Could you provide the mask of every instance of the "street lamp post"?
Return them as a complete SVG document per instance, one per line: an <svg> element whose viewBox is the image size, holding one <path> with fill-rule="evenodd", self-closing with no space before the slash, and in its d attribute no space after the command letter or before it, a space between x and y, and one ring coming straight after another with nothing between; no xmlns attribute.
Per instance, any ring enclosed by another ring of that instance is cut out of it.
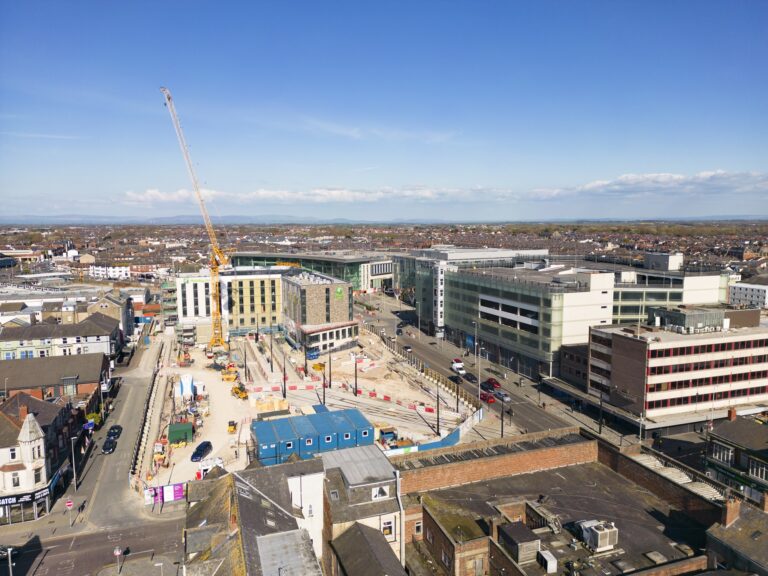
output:
<svg viewBox="0 0 768 576"><path fill-rule="evenodd" d="M273 366L274 362L273 349L273 335L272 324L271 315L270 317L270 372L273 373L274 371Z"/></svg>
<svg viewBox="0 0 768 576"><path fill-rule="evenodd" d="M355 398L357 398L358 392L358 370L357 353L355 353L354 356L354 394Z"/></svg>
<svg viewBox="0 0 768 576"><path fill-rule="evenodd" d="M476 366L479 362L479 356L478 333L478 325L477 321L471 321L474 326L475 333L474 344L476 360ZM480 401L480 379L478 374L478 401Z"/></svg>
<svg viewBox="0 0 768 576"><path fill-rule="evenodd" d="M438 438L440 435L440 385L438 381L436 384L436 410L437 420L436 427Z"/></svg>
<svg viewBox="0 0 768 576"><path fill-rule="evenodd" d="M77 478L77 472L75 458L75 452L74 447L77 436L71 438L71 443L72 463L74 482L75 492L77 492L78 485Z"/></svg>
<svg viewBox="0 0 768 576"><path fill-rule="evenodd" d="M13 547L8 547L7 549L8 565L9 572L9 576L13 576L13 566L12 557Z"/></svg>
<svg viewBox="0 0 768 576"><path fill-rule="evenodd" d="M119 575L121 571L120 558L122 554L122 549L118 546L116 546L113 551L113 553L117 560L117 574Z"/></svg>
<svg viewBox="0 0 768 576"><path fill-rule="evenodd" d="M329 366L328 385L329 389L332 388L332 355L333 343L329 343Z"/></svg>
<svg viewBox="0 0 768 576"><path fill-rule="evenodd" d="M285 349L283 348L282 360L283 364L282 384L282 391L283 399L286 399L287 395L287 382L285 354Z"/></svg>

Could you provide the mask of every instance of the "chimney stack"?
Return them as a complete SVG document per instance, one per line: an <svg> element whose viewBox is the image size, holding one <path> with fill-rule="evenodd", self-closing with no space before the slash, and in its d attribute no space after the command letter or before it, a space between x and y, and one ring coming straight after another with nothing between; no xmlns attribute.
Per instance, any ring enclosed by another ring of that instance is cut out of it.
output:
<svg viewBox="0 0 768 576"><path fill-rule="evenodd" d="M737 418L736 408L729 408L728 413L728 420L732 422L736 420Z"/></svg>
<svg viewBox="0 0 768 576"><path fill-rule="evenodd" d="M20 404L19 407L19 420L24 421L29 413L28 405L24 404Z"/></svg>
<svg viewBox="0 0 768 576"><path fill-rule="evenodd" d="M730 527L738 518L740 513L741 501L730 496L724 503L722 511L721 522L724 528Z"/></svg>
<svg viewBox="0 0 768 576"><path fill-rule="evenodd" d="M763 495L761 508L764 513L768 514L768 493L764 491Z"/></svg>

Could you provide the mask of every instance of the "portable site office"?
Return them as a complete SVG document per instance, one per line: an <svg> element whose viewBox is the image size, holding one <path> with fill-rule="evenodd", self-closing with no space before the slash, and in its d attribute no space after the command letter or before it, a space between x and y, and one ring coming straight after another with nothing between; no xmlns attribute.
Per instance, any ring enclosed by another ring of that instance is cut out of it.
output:
<svg viewBox="0 0 768 576"><path fill-rule="evenodd" d="M341 411L317 413L307 416L295 416L269 421L252 421L251 431L257 451L257 458L262 465L271 465L285 462L291 455L296 454L303 459L310 458L319 453L350 447L373 444L373 427L357 409L350 409Z"/></svg>

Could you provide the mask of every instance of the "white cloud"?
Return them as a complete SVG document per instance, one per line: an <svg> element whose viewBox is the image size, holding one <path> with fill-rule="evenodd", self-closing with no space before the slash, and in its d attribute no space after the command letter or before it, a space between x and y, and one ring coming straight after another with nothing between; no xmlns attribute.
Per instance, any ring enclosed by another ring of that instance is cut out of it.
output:
<svg viewBox="0 0 768 576"><path fill-rule="evenodd" d="M625 174L611 180L598 180L577 186L558 188L538 188L522 192L509 188L487 187L432 187L421 185L400 187L366 188L320 187L302 190L272 189L261 189L240 193L206 190L201 192L206 202L220 202L232 205L257 205L261 203L286 204L306 204L399 203L482 202L551 201L556 200L591 201L626 199L691 198L720 195L725 201L739 195L768 195L768 173L731 173L723 171L709 171L689 176L669 173ZM125 192L125 202L129 204L185 204L196 202L194 192L185 189L169 192L149 188L143 192Z"/></svg>
<svg viewBox="0 0 768 576"><path fill-rule="evenodd" d="M129 191L125 192L125 203L130 204L148 204L146 205L161 203L183 203L196 202L196 197L193 191L182 189L172 192L163 192L157 189L148 189L142 192ZM207 202L219 197L226 196L222 192L204 189L200 191L203 199Z"/></svg>
<svg viewBox="0 0 768 576"><path fill-rule="evenodd" d="M753 172L727 172L722 170L706 171L691 175L667 173L631 174L622 175L612 180L599 180L575 187L533 189L527 196L533 199L547 200L568 197L603 197L620 198L667 197L688 197L722 195L725 199L733 195L756 194L768 194L768 174Z"/></svg>

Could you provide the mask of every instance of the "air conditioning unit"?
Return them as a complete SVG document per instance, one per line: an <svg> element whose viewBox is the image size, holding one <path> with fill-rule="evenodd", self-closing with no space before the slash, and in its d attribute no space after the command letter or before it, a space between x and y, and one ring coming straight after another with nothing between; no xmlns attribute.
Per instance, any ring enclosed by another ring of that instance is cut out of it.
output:
<svg viewBox="0 0 768 576"><path fill-rule="evenodd" d="M611 550L618 544L618 530L613 522L594 520L585 520L577 523L582 532L582 539L587 547L596 553Z"/></svg>

